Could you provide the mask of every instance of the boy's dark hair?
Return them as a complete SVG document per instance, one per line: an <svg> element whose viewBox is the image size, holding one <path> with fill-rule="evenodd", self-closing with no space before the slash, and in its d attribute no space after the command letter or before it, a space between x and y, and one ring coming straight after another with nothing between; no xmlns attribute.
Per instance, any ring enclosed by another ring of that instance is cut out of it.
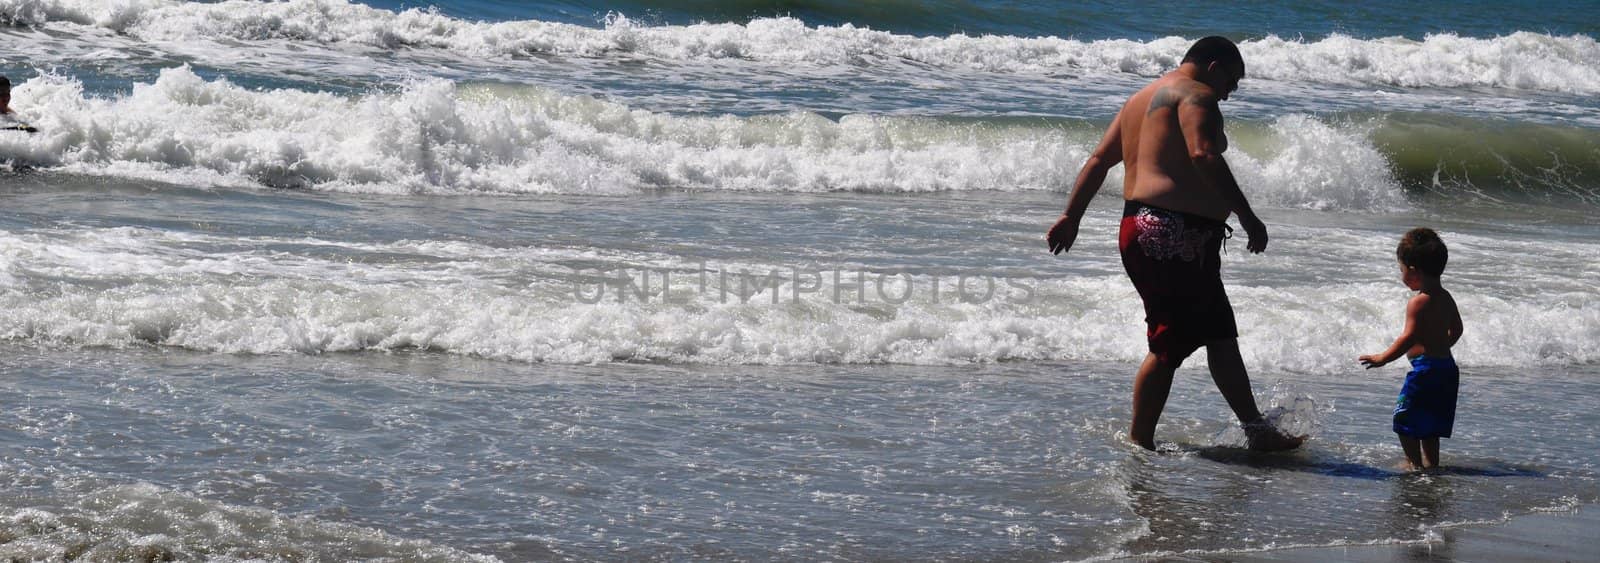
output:
<svg viewBox="0 0 1600 563"><path fill-rule="evenodd" d="M1395 252L1400 262L1406 266L1415 268L1431 276L1438 277L1442 275L1448 260L1448 252L1446 246L1436 232L1428 228L1414 228L1403 236Z"/></svg>
<svg viewBox="0 0 1600 563"><path fill-rule="evenodd" d="M0 88L8 90L11 88L11 84L8 78L3 75L0 75Z"/></svg>
<svg viewBox="0 0 1600 563"><path fill-rule="evenodd" d="M1209 36L1196 41L1185 54L1182 62L1193 62L1204 68L1213 62L1220 62L1226 65L1237 65L1241 70L1245 67L1241 55L1236 45L1229 39L1219 36Z"/></svg>

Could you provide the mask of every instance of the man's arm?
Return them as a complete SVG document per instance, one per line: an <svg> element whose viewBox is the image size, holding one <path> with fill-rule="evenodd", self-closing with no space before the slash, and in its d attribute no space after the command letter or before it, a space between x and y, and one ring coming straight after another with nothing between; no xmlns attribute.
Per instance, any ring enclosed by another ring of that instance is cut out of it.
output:
<svg viewBox="0 0 1600 563"><path fill-rule="evenodd" d="M1406 312L1404 330L1390 347L1381 354L1361 356L1358 360L1369 369L1379 367L1393 361L1401 356L1415 344L1417 327L1421 313L1426 307L1430 298L1427 294L1420 294L1409 300Z"/></svg>
<svg viewBox="0 0 1600 563"><path fill-rule="evenodd" d="M1057 254L1068 251L1075 240L1081 219L1088 206L1101 187L1109 170L1123 160L1121 132L1122 111L1118 112L1099 143L1079 172L1070 193L1068 205L1059 219L1047 233L1047 242L1050 252Z"/></svg>
<svg viewBox="0 0 1600 563"><path fill-rule="evenodd" d="M1231 210L1236 214L1249 237L1246 249L1255 253L1263 252L1267 244L1267 234L1265 226L1254 213L1222 155L1225 149L1221 141L1223 137L1223 119L1216 97L1209 93L1197 93L1184 98L1178 105L1178 117L1191 160L1203 180L1228 202Z"/></svg>

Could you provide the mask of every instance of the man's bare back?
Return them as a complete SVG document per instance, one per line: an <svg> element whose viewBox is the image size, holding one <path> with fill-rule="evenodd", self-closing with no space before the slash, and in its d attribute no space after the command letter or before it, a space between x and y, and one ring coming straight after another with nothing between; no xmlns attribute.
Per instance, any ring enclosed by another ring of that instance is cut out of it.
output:
<svg viewBox="0 0 1600 563"><path fill-rule="evenodd" d="M1233 210L1230 201L1204 180L1191 160L1195 152L1213 150L1219 155L1226 150L1227 142L1221 126L1222 119L1217 105L1218 97L1212 88L1175 70L1153 82L1132 96L1121 111L1120 122L1125 168L1124 199L1225 221ZM1203 138L1192 146L1185 138L1184 121Z"/></svg>
<svg viewBox="0 0 1600 563"><path fill-rule="evenodd" d="M1268 236L1264 224L1255 216L1222 155L1227 148L1219 102L1228 98L1244 76L1243 61L1233 64L1213 62L1203 66L1187 62L1138 91L1124 104L1077 178L1066 211L1046 237L1051 251L1058 254L1069 249L1075 240L1079 222L1110 168L1120 163L1126 164L1123 199L1225 222L1230 214L1236 214L1248 237L1247 250L1257 253L1265 250Z"/></svg>

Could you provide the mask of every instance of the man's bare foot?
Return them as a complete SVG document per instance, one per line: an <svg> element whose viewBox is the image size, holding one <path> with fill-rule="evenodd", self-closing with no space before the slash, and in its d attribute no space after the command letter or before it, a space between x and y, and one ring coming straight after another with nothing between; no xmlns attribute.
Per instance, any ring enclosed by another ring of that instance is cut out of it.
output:
<svg viewBox="0 0 1600 563"><path fill-rule="evenodd" d="M1279 451L1295 449L1304 443L1307 436L1288 436L1280 431L1264 419L1258 419L1243 425L1247 440L1248 448L1257 451Z"/></svg>

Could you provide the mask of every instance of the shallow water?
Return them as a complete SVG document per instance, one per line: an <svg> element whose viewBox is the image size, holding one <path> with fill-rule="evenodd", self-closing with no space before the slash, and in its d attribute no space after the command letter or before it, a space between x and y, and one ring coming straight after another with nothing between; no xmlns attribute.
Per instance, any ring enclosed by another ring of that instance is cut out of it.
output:
<svg viewBox="0 0 1600 563"><path fill-rule="evenodd" d="M783 194L728 194L658 191L631 197L408 197L193 188L37 172L14 176L0 197L11 210L0 238L7 317L0 318L0 334L25 341L118 347L150 344L229 353L306 353L415 349L496 359L567 363L623 360L724 364L873 363L951 364L1019 360L1139 361L1143 358L1142 312L1115 254L1116 200L1102 197L1085 223L1080 245L1063 258L1044 253L1041 234L1058 194ZM1421 222L1448 232L1454 255L1449 277L1469 326L1459 354L1465 363L1500 368L1594 363L1600 324L1590 280L1600 269L1595 229L1585 213L1534 205L1501 205L1491 212L1449 207L1424 197L1387 213L1265 210L1274 238L1267 255L1250 255L1233 243L1225 260L1247 361L1256 366L1317 373L1348 373L1359 350L1380 348L1397 325L1406 293L1390 257L1394 234Z"/></svg>
<svg viewBox="0 0 1600 563"><path fill-rule="evenodd" d="M1198 369L1182 372L1161 429L1164 453L1148 454L1124 443L1129 364L1036 362L954 367L840 366L523 365L417 353L310 356L234 356L153 349L64 351L25 346L7 351L1 381L15 402L5 427L8 532L37 553L57 553L81 542L98 549L155 544L184 557L245 557L263 552L335 559L378 557L461 559L472 553L506 559L718 556L844 559L893 557L1047 559L1421 538L1430 524L1477 521L1597 499L1591 433L1554 430L1597 427L1583 403L1600 382L1594 369L1509 373L1466 369L1457 437L1444 442L1448 472L1434 476L1405 475L1386 418L1398 373L1330 377L1257 372L1268 402L1289 409L1285 423L1314 433L1306 449L1268 456L1238 449L1222 403ZM1511 400L1552 379L1564 384L1537 404Z"/></svg>
<svg viewBox="0 0 1600 563"><path fill-rule="evenodd" d="M1472 2L1408 7L1316 2L1145 15L1114 6L1005 2L872 6L833 2L620 4L459 2L429 10L331 0L205 3L0 2L0 70L16 83L12 106L42 133L0 132L0 483L0 555L24 559L174 557L193 560L1062 559L1235 553L1273 547L1433 541L1435 527L1600 501L1594 455L1600 263L1600 53L1588 4L1520 9L1490 19ZM1114 172L1068 256L1049 257L1041 240L1078 168L1129 91L1171 67L1195 36L1222 31L1240 41L1250 75L1229 103L1230 163L1273 236L1264 256L1229 241L1224 273L1259 399L1285 428L1313 438L1293 454L1249 454L1197 356L1181 372L1152 454L1125 443L1131 374L1145 352L1141 309L1114 251L1120 172ZM1404 475L1389 420L1402 366L1363 372L1353 358L1382 348L1399 329L1405 296L1392 255L1397 236L1415 225L1439 229L1452 252L1445 280L1463 308L1462 401L1443 475ZM1235 29L1193 30L1192 21L1232 21Z"/></svg>
<svg viewBox="0 0 1600 563"><path fill-rule="evenodd" d="M1594 267L1593 224L1535 204L1497 212L1438 208L1424 195L1402 214L1267 211L1275 237L1267 255L1227 254L1228 275L1259 397L1289 430L1314 434L1309 447L1285 456L1249 454L1197 356L1181 377L1160 430L1166 454L1147 454L1125 443L1130 374L1143 351L1138 305L1113 256L1114 201L1098 202L1078 247L1064 260L1042 254L1035 215L1054 196L791 194L777 207L766 194L647 193L636 197L411 197L183 187L35 171L10 177L4 227L6 428L10 553L26 556L157 548L188 558L298 557L407 559L681 557L849 559L895 557L1056 559L1425 539L1428 527L1595 501L1594 418L1583 405L1594 390L1592 288L1571 267ZM1452 281L1470 330L1457 352L1465 368L1457 436L1444 444L1451 473L1432 477L1403 476L1388 418L1402 368L1362 371L1351 358L1384 345L1406 295L1387 263L1392 233L1429 218L1451 233ZM776 292L754 273L780 270ZM1541 219L1503 225L1510 212ZM740 299L741 279L762 291Z"/></svg>

